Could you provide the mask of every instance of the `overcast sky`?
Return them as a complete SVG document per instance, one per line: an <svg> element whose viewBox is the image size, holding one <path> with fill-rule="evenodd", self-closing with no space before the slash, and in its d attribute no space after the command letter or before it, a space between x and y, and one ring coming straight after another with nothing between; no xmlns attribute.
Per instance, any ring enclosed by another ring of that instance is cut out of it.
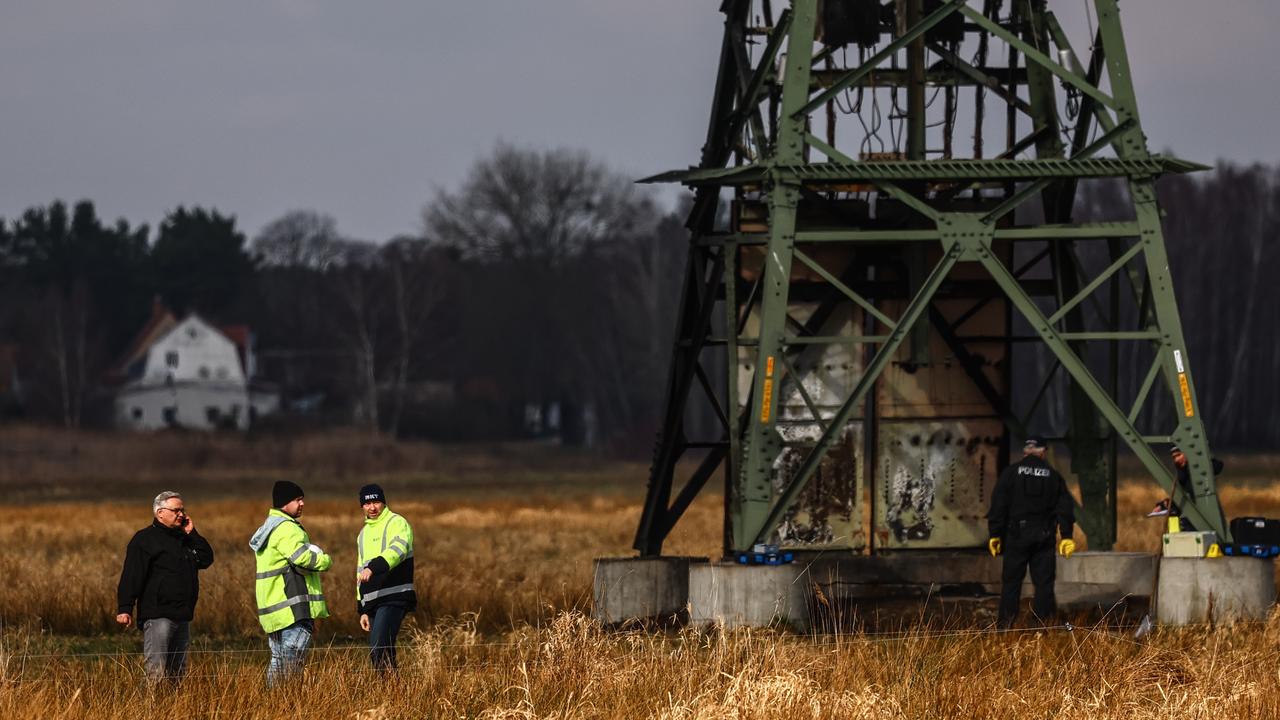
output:
<svg viewBox="0 0 1280 720"><path fill-rule="evenodd" d="M718 0L375 0L371 2L291 0L5 0L0 15L0 216L12 218L27 207L56 200L93 199L104 216L154 224L178 204L212 206L236 216L249 236L289 209L313 209L333 215L344 233L373 241L420 230L420 209L437 189L457 186L473 162L502 140L524 146L584 148L620 172L637 177L694 163L703 139L722 26ZM1274 44L1280 30L1280 2L1273 0L1122 0L1123 16L1145 127L1153 149L1172 148L1187 159L1278 162L1280 151L1273 128L1280 116ZM1084 0L1051 0L1050 8L1079 8Z"/></svg>

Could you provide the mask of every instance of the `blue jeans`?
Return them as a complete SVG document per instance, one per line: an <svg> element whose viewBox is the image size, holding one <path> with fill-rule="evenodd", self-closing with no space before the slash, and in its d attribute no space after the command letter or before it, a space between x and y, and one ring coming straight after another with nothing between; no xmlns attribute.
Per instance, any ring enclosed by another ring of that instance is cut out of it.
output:
<svg viewBox="0 0 1280 720"><path fill-rule="evenodd" d="M301 670L309 646L314 632L314 624L312 620L302 620L281 630L267 634L271 653L271 659L267 670L266 679L268 687L272 687Z"/></svg>
<svg viewBox="0 0 1280 720"><path fill-rule="evenodd" d="M374 669L383 672L394 671L397 667L395 641L408 608L402 603L387 603L376 607L370 614L370 660Z"/></svg>
<svg viewBox="0 0 1280 720"><path fill-rule="evenodd" d="M143 621L142 626L144 635L143 648L146 679L153 684L165 679L176 684L186 672L187 651L190 639L189 622L171 620L164 618L156 618Z"/></svg>

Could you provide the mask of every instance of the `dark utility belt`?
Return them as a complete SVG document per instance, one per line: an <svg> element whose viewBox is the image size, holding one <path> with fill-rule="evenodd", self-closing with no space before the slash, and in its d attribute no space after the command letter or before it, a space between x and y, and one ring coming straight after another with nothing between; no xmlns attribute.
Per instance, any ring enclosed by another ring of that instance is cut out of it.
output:
<svg viewBox="0 0 1280 720"><path fill-rule="evenodd" d="M1008 528L1018 535L1025 536L1032 535L1036 533L1052 533L1054 526L1054 520L1051 518L1024 518L1020 519L1010 519Z"/></svg>

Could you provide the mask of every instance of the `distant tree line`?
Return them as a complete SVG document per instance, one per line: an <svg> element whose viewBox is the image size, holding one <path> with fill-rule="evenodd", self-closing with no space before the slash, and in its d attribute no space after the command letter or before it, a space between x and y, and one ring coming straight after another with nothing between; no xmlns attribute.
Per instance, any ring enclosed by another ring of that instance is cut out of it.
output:
<svg viewBox="0 0 1280 720"><path fill-rule="evenodd" d="M177 311L200 306L216 316L230 313L242 293L251 287L254 263L244 249L245 237L234 229L234 220L211 210L179 208L165 216L152 242L148 225L133 227L123 219L110 226L100 219L92 202L82 201L70 209L61 202L30 209L13 222L0 221L0 341L11 340L20 349L19 368L27 409L35 416L75 427L83 422L86 403L116 357L145 321L153 296L164 297Z"/></svg>
<svg viewBox="0 0 1280 720"><path fill-rule="evenodd" d="M217 323L247 323L255 331L264 377L282 387L286 401L329 420L397 433L459 439L509 439L539 429L571 442L598 441L622 450L648 450L660 413L687 241L682 212L662 208L625 178L582 153L500 147L477 162L463 184L429 199L416 232L378 242L347 237L332 217L310 210L285 213L249 240L230 216L202 207L176 208L156 227L104 221L91 201L32 208L13 220L0 220L0 342L18 346L28 416L73 426L92 421L103 378L146 321L155 297L180 315L191 310ZM1280 225L1280 174L1274 167L1221 165L1214 173L1166 178L1160 185L1169 253L1201 402L1214 443L1237 447L1269 447L1277 443L1280 349L1274 308L1280 307L1280 254L1267 250ZM1120 214L1121 188L1092 184L1082 189L1078 218L1110 218ZM1145 368L1137 350L1125 350L1122 385L1135 388ZM1050 416L1065 419L1064 392L1050 397Z"/></svg>
<svg viewBox="0 0 1280 720"><path fill-rule="evenodd" d="M671 320L677 301L685 249L683 218L659 206L627 179L580 152L526 150L503 145L477 163L459 188L440 192L425 205L418 231L378 243L344 236L333 218L311 210L290 212L270 223L250 242L231 216L206 208L178 208L165 217L156 231L121 220L109 225L90 201L31 208L13 221L0 220L0 341L19 346L27 415L71 426L86 423L103 378L146 322L155 298L179 315L194 311L216 323L247 323L257 335L259 362L266 379L282 385L286 402L314 398L326 419L390 431L467 439L518 438L533 429L571 441L649 446L666 370Z"/></svg>

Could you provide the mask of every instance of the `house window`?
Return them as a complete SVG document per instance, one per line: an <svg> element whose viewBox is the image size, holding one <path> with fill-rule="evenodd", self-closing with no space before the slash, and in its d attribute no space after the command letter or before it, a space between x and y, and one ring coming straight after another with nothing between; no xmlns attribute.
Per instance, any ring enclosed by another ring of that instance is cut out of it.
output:
<svg viewBox="0 0 1280 720"><path fill-rule="evenodd" d="M206 366L201 366L198 371L198 374L201 379L209 379L210 375L210 369Z"/></svg>
<svg viewBox="0 0 1280 720"><path fill-rule="evenodd" d="M177 368L179 363L179 354L175 351L168 351L165 356L166 364L169 368Z"/></svg>
<svg viewBox="0 0 1280 720"><path fill-rule="evenodd" d="M192 327L187 329L188 338L194 339L198 337L198 332L196 328Z"/></svg>
<svg viewBox="0 0 1280 720"><path fill-rule="evenodd" d="M133 407L131 410L131 417L135 420L141 420L143 416L143 412L141 408L137 407Z"/></svg>
<svg viewBox="0 0 1280 720"><path fill-rule="evenodd" d="M173 406L163 408L163 419L166 425L172 427L176 427L178 423L176 418L177 408Z"/></svg>
<svg viewBox="0 0 1280 720"><path fill-rule="evenodd" d="M208 422L215 425L219 422L221 415L220 409L215 406L208 406L206 409L206 418Z"/></svg>

